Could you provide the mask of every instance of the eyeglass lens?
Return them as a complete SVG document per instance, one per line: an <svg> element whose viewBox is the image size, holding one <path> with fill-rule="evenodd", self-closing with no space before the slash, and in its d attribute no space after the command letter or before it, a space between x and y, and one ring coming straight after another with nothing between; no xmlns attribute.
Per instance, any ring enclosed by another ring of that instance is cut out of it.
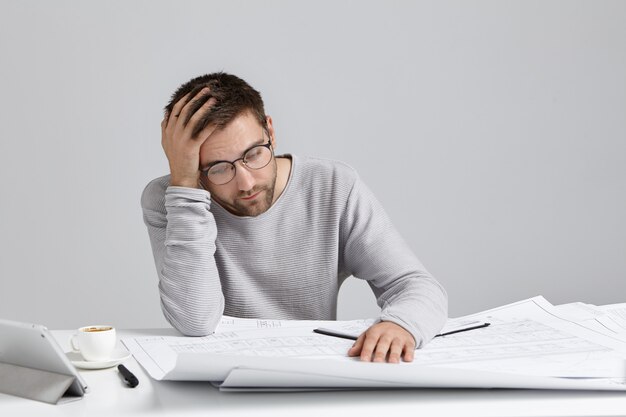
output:
<svg viewBox="0 0 626 417"><path fill-rule="evenodd" d="M253 169L261 169L268 165L272 156L272 152L267 145L258 145L248 150L244 155L242 159L243 164L248 168ZM207 173L208 180L217 185L225 184L234 178L236 171L235 163L227 162L220 162L209 169Z"/></svg>

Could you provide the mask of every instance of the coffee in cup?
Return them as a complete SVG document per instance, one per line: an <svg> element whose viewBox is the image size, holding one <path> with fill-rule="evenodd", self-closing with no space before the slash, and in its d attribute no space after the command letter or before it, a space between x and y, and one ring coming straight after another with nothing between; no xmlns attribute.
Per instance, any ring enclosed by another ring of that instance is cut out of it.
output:
<svg viewBox="0 0 626 417"><path fill-rule="evenodd" d="M113 328L109 326L100 326L102 327L94 326L91 326L83 328L83 331L92 333L93 332L99 332L112 330Z"/></svg>
<svg viewBox="0 0 626 417"><path fill-rule="evenodd" d="M73 335L70 341L73 350L80 353L86 361L101 361L108 360L111 356L116 344L116 336L115 327L108 325L93 325L79 328L77 333Z"/></svg>

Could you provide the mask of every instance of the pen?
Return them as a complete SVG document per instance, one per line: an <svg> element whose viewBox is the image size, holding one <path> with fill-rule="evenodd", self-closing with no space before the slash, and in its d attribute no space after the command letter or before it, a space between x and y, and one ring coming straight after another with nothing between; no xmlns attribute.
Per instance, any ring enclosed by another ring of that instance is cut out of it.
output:
<svg viewBox="0 0 626 417"><path fill-rule="evenodd" d="M342 338L352 340L357 340L357 336L340 332L339 331L323 328L318 328L313 330L313 332L324 335ZM479 325L478 325L456 330L444 333L438 334L434 337L439 337L467 331L482 328L488 327L491 323L484 323Z"/></svg>
<svg viewBox="0 0 626 417"><path fill-rule="evenodd" d="M119 366L118 364L118 369L124 380L129 386L129 387L133 388L137 386L139 382L135 375L128 370L125 366L120 364Z"/></svg>
<svg viewBox="0 0 626 417"><path fill-rule="evenodd" d="M318 328L313 330L313 332L324 335L336 337L353 340L357 340L357 337L352 335L328 329L322 328Z"/></svg>
<svg viewBox="0 0 626 417"><path fill-rule="evenodd" d="M484 323L479 325L466 328L452 331L444 333L438 334L434 337L438 337L445 336L457 333L486 327L490 326L490 323Z"/></svg>

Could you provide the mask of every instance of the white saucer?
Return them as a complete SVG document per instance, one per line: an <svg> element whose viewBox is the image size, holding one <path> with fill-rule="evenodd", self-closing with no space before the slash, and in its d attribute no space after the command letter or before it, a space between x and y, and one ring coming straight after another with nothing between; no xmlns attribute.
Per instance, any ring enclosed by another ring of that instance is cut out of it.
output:
<svg viewBox="0 0 626 417"><path fill-rule="evenodd" d="M69 358L73 365L79 368L86 369L103 369L113 367L129 358L131 355L127 350L123 349L115 349L108 360L100 361L86 361L80 353L81 352L66 352L66 356Z"/></svg>

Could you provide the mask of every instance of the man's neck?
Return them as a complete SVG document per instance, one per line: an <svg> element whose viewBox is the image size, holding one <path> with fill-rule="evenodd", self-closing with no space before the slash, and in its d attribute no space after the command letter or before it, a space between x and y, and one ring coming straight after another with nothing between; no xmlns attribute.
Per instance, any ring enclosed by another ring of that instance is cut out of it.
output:
<svg viewBox="0 0 626 417"><path fill-rule="evenodd" d="M292 165L292 161L290 157L284 156L276 157L277 169L277 173L276 184L272 204L281 196L286 186L289 179L290 174Z"/></svg>

